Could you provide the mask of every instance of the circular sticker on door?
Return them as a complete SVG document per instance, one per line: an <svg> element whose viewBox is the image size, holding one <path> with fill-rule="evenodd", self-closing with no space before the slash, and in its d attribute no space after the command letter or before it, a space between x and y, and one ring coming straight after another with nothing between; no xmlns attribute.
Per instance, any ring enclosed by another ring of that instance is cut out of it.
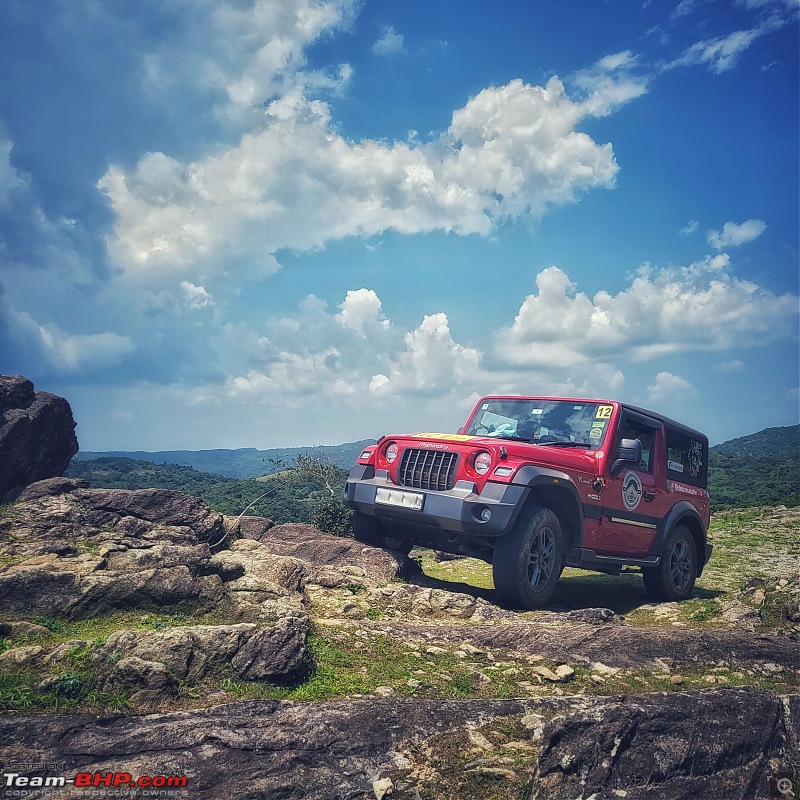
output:
<svg viewBox="0 0 800 800"><path fill-rule="evenodd" d="M628 471L625 475L622 484L622 497L625 508L629 511L634 511L640 503L642 495L642 485L639 476L634 472Z"/></svg>

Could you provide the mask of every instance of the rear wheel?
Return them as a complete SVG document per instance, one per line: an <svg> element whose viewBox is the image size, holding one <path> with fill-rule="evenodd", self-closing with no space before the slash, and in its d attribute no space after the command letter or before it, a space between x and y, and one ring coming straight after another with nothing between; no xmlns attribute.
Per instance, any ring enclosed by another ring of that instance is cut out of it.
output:
<svg viewBox="0 0 800 800"><path fill-rule="evenodd" d="M678 525L671 531L666 540L661 562L658 567L643 569L643 577L646 593L650 599L661 601L677 601L684 600L691 596L697 575L698 564L695 541L689 529L683 525Z"/></svg>
<svg viewBox="0 0 800 800"><path fill-rule="evenodd" d="M548 602L554 591L563 567L563 535L558 517L549 509L541 507L524 508L511 531L495 543L492 565L495 588L502 599L512 606L530 609L541 608Z"/></svg>
<svg viewBox="0 0 800 800"><path fill-rule="evenodd" d="M356 509L353 518L353 538L357 541L370 546L389 549L407 556L414 544L404 540L384 535L384 528L374 516L366 515Z"/></svg>

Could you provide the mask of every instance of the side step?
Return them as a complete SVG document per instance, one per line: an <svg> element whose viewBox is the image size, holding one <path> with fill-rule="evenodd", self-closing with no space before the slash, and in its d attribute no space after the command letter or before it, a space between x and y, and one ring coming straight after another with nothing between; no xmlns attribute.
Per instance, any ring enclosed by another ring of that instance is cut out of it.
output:
<svg viewBox="0 0 800 800"><path fill-rule="evenodd" d="M650 555L643 558L636 558L625 556L614 556L599 554L593 550L584 548L573 548L567 556L565 560L566 565L574 567L605 572L617 572L626 566L650 568L660 565L661 557L657 555Z"/></svg>
<svg viewBox="0 0 800 800"><path fill-rule="evenodd" d="M580 553L580 562L577 566L587 569L597 569L600 567L641 567L645 569L652 567L657 567L661 562L661 556L646 556L643 558L632 558L629 556L606 556L591 550L585 548L581 548Z"/></svg>

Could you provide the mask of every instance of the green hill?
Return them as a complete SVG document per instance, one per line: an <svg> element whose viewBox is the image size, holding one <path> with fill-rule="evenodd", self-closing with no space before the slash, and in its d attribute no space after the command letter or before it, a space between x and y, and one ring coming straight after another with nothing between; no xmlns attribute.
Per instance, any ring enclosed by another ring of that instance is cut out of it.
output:
<svg viewBox="0 0 800 800"><path fill-rule="evenodd" d="M711 452L734 456L762 457L772 459L781 459L800 455L800 425L768 428L756 433L724 442L711 448Z"/></svg>
<svg viewBox="0 0 800 800"><path fill-rule="evenodd" d="M237 479L248 479L279 472L295 462L299 455L310 455L343 469L350 469L365 446L375 442L371 439L331 446L261 449L249 448L239 449L181 450L152 452L142 451L84 451L77 454L73 463L106 458L129 459L157 464L186 466L208 474Z"/></svg>
<svg viewBox="0 0 800 800"><path fill-rule="evenodd" d="M92 486L108 488L168 488L202 497L212 508L227 514L238 515L253 501L266 493L247 513L266 516L278 522L309 521L322 484L301 476L291 468L299 454L308 453L331 460L340 470L338 483L343 484L347 472L362 449L370 440L334 447L257 450L170 451L159 453L136 453L138 457L80 454L70 465L68 476L87 478ZM800 506L800 430L799 426L769 428L751 435L730 440L709 449L709 487L713 508L777 505ZM187 460L210 465L208 472L176 462L152 462L143 457L165 459L175 454ZM248 473L248 477L273 475L270 481L224 477L226 473Z"/></svg>
<svg viewBox="0 0 800 800"><path fill-rule="evenodd" d="M710 448L709 459L709 490L714 508L738 506L773 505L780 504L788 506L800 506L800 425L768 428L757 433L731 440Z"/></svg>
<svg viewBox="0 0 800 800"><path fill-rule="evenodd" d="M321 482L306 479L293 470L288 470L266 483L255 480L237 480L200 472L190 467L172 464L157 464L127 458L105 457L91 460L73 460L67 472L69 476L87 479L92 487L133 489L148 488L165 488L201 497L214 509L224 514L239 515L251 504L247 514L268 517L277 523L292 522L310 522L317 496L324 490ZM341 471L341 485L346 473Z"/></svg>

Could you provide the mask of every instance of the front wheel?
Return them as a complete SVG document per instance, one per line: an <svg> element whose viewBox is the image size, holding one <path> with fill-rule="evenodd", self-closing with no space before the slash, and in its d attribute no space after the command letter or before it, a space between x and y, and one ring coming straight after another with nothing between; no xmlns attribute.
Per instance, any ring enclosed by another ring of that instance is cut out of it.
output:
<svg viewBox="0 0 800 800"><path fill-rule="evenodd" d="M681 601L691 596L697 575L698 562L695 542L693 536L686 526L678 525L671 531L666 540L661 562L658 567L643 569L643 575L645 590L650 599L660 601Z"/></svg>
<svg viewBox="0 0 800 800"><path fill-rule="evenodd" d="M352 527L353 525L353 539L364 544L376 547L383 547L383 538L381 534L381 527L377 520L372 516L363 514L361 511L355 510L353 516Z"/></svg>
<svg viewBox="0 0 800 800"><path fill-rule="evenodd" d="M529 609L541 608L548 602L554 591L563 567L563 535L558 517L549 509L541 507L532 507L522 511L510 533L499 538L495 544L492 564L495 588L500 597L511 606Z"/></svg>

